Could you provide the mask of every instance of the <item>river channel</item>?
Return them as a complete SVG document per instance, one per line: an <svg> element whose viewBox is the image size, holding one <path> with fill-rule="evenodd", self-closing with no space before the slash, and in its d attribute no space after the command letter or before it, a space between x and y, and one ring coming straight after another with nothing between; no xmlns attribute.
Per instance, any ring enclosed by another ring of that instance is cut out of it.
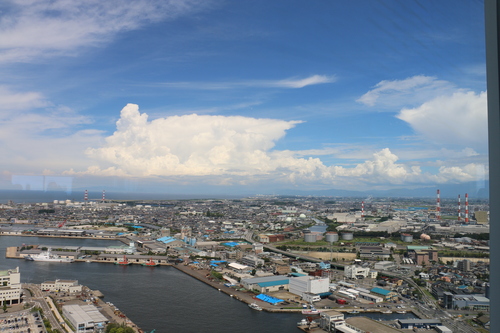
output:
<svg viewBox="0 0 500 333"><path fill-rule="evenodd" d="M252 310L246 305L187 275L172 267L120 266L102 263L58 263L36 262L5 258L5 251L7 247L25 244L37 244L51 246L101 246L122 245L120 241L108 240L43 238L36 237L0 236L0 270L20 267L22 282L37 283L57 279L74 279L91 288L100 290L105 296L103 300L111 302L127 315L132 321L147 332L156 329L157 333L168 332L299 332L295 324L305 316L299 314L290 314L259 312ZM374 319L382 318L388 320L398 317L405 318L413 315L386 315L373 313L368 315Z"/></svg>

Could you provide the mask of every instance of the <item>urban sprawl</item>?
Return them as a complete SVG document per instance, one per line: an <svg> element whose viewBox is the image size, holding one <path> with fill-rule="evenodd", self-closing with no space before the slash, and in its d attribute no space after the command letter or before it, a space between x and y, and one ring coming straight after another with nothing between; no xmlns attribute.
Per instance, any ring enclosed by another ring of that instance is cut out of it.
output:
<svg viewBox="0 0 500 333"><path fill-rule="evenodd" d="M123 246L101 247L51 247L41 244L24 244L7 250L6 257L36 260L52 259L122 265L172 266L248 304L251 309L275 312L302 312L305 318L297 324L299 329L310 332L488 332L489 325L489 202L471 197L441 198L438 190L436 198L376 198L259 196L241 199L129 201L107 200L59 201L48 203L10 203L0 205L0 235L74 238L117 239L123 241ZM112 305L101 300L98 293L79 285L77 281L57 280L35 285L21 283L19 268L0 271L0 302L5 313L0 316L0 329L15 332L127 332L141 331ZM414 313L411 318L380 321L368 319L363 313ZM98 309L95 321L84 320ZM49 325L41 325L44 316Z"/></svg>

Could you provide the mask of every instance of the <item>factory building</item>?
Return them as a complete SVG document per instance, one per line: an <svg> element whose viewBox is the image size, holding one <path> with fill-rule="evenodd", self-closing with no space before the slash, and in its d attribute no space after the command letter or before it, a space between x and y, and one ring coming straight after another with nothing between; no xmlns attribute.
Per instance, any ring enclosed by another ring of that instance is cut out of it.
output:
<svg viewBox="0 0 500 333"><path fill-rule="evenodd" d="M100 313L98 309L93 305L64 305L62 308L63 316L69 320L69 321L76 330L77 333L90 332L94 332L100 328L104 328L109 321L104 315Z"/></svg>
<svg viewBox="0 0 500 333"><path fill-rule="evenodd" d="M318 294L329 292L329 278L321 278L309 276L302 276L298 277L294 277L290 278L290 282L289 289L290 293L301 296L305 293L309 293Z"/></svg>

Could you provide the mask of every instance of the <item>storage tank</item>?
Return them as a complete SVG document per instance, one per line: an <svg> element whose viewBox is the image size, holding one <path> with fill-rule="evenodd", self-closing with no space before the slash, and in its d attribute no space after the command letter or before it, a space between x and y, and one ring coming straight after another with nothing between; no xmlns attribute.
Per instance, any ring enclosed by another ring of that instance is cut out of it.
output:
<svg viewBox="0 0 500 333"><path fill-rule="evenodd" d="M403 233L401 235L401 240L404 242L413 242L413 235L409 234Z"/></svg>
<svg viewBox="0 0 500 333"><path fill-rule="evenodd" d="M310 234L305 234L304 237L304 241L307 242L316 242L317 239L315 234L312 234L308 233Z"/></svg>
<svg viewBox="0 0 500 333"><path fill-rule="evenodd" d="M345 240L353 240L353 233L351 232L343 232L342 235L342 239Z"/></svg>
<svg viewBox="0 0 500 333"><path fill-rule="evenodd" d="M431 238L430 236L424 233L422 235L421 233L420 239L423 240L430 240Z"/></svg>
<svg viewBox="0 0 500 333"><path fill-rule="evenodd" d="M339 240L339 237L337 233L335 232L327 232L326 235L326 241L331 243L336 242Z"/></svg>

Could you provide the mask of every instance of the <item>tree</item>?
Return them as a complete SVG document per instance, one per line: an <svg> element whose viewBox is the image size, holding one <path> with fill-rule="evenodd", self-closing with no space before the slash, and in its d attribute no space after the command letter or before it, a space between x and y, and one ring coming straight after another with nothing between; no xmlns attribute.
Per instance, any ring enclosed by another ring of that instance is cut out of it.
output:
<svg viewBox="0 0 500 333"><path fill-rule="evenodd" d="M3 310L5 314L7 311L7 305L5 300L4 299L3 306Z"/></svg>

